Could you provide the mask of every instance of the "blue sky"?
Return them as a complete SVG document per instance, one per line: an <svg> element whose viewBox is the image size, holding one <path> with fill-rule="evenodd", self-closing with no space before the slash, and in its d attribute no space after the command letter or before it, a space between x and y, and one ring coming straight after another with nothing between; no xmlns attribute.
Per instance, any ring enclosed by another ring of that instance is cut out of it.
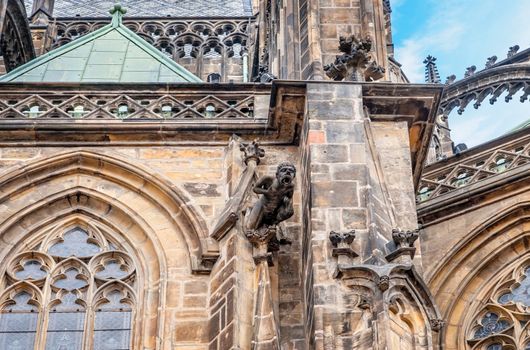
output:
<svg viewBox="0 0 530 350"><path fill-rule="evenodd" d="M391 0L392 8L392 24L396 59L403 64L403 69L411 81L420 83L424 82L424 72L423 59L430 54L437 57L438 68L443 82L448 75L455 74L458 79L462 78L466 67L476 65L478 69L482 69L488 57L495 55L501 60L505 58L509 47L518 44L522 50L530 47L530 0ZM462 115L457 115L456 110L449 116L449 121L455 143L463 142L471 147L500 136L524 121L530 119L530 102L519 103L520 92L508 105L502 96L495 105L491 106L486 100L477 111L470 105Z"/></svg>

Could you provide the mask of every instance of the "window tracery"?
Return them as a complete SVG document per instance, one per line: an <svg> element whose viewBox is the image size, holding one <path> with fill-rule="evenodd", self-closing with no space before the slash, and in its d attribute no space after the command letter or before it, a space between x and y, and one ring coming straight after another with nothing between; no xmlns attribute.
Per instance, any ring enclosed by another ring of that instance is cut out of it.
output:
<svg viewBox="0 0 530 350"><path fill-rule="evenodd" d="M0 348L7 350L38 349L52 350L73 349L129 349L132 337L132 326L137 303L135 298L136 276L134 259L118 245L108 240L105 234L94 226L84 227L77 225L51 230L41 241L25 244L34 248L14 255L7 265L3 278L4 291L0 294Z"/></svg>
<svg viewBox="0 0 530 350"><path fill-rule="evenodd" d="M470 349L491 350L530 350L530 260L525 260L503 275L499 281L494 285L488 295L484 306L474 315L473 320L467 333L467 342Z"/></svg>

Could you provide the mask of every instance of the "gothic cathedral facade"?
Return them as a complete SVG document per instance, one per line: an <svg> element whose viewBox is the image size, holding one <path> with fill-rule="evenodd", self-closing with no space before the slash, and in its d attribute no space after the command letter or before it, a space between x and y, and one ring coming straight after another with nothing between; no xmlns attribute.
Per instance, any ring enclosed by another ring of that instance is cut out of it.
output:
<svg viewBox="0 0 530 350"><path fill-rule="evenodd" d="M509 102L516 93L525 104L530 94L530 49L510 48L505 58L489 58L484 68L469 67L464 78L440 80L434 56L426 58L426 83L412 84L393 55L390 0L124 0L121 4L99 0L0 0L0 350L368 350L530 350L530 123L473 149L453 144L447 120L450 113L502 98Z"/></svg>

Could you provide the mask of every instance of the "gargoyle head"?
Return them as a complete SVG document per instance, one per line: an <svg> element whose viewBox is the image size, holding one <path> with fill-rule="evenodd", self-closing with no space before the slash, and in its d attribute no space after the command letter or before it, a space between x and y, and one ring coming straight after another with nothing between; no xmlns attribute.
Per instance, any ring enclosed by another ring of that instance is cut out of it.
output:
<svg viewBox="0 0 530 350"><path fill-rule="evenodd" d="M288 162L283 162L278 165L278 166L276 174L276 177L279 183L284 186L288 186L292 184L294 179L296 175L296 169L294 165L292 163Z"/></svg>

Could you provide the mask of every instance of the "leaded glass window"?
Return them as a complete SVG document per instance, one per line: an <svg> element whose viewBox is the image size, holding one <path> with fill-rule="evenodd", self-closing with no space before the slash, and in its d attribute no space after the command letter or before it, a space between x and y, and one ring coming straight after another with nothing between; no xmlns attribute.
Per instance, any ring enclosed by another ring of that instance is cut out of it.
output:
<svg viewBox="0 0 530 350"><path fill-rule="evenodd" d="M98 229L76 226L59 231L55 230L35 245L34 249L15 255L8 264L7 276L4 277L6 288L1 294L0 325L0 350L27 350L34 349L36 344L40 344L37 350L71 350L76 349L126 350L131 348L132 327L135 310L136 271L133 258L115 241L109 241L104 232Z"/></svg>
<svg viewBox="0 0 530 350"><path fill-rule="evenodd" d="M32 304L31 296L27 291L22 291L14 296L11 300L10 304L5 307L0 315L0 349L11 350L20 350L33 349L34 345L38 318L38 308Z"/></svg>
<svg viewBox="0 0 530 350"><path fill-rule="evenodd" d="M486 299L481 301L482 307L475 311L471 327L468 331L467 340L470 349L475 350L530 350L530 259L516 264L498 276L498 280L493 283L491 290L486 292Z"/></svg>
<svg viewBox="0 0 530 350"><path fill-rule="evenodd" d="M94 350L115 350L128 349L128 345L130 341L131 321L132 310L129 304L123 301L123 294L118 290L113 290L107 297L107 302L103 303L98 309L96 313L95 326L94 331L95 335L94 340Z"/></svg>

